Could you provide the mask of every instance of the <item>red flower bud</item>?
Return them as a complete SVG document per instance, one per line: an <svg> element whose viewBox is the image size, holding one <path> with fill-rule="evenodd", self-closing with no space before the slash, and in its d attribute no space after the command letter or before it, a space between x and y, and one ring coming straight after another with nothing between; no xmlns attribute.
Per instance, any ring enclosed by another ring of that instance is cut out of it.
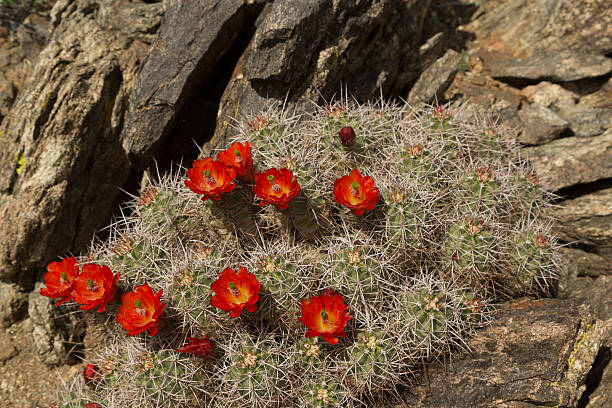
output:
<svg viewBox="0 0 612 408"><path fill-rule="evenodd" d="M102 406L96 403L87 403L85 406L85 408L102 408Z"/></svg>
<svg viewBox="0 0 612 408"><path fill-rule="evenodd" d="M349 126L345 126L339 131L338 136L340 137L342 145L349 147L354 145L356 136L353 128Z"/></svg>
<svg viewBox="0 0 612 408"><path fill-rule="evenodd" d="M372 177L362 177L358 170L354 169L350 174L342 177L334 182L334 189L333 193L336 202L349 208L358 216L362 214L367 210L373 209L380 199L379 195L379 191L374 185L374 181Z"/></svg>
<svg viewBox="0 0 612 408"><path fill-rule="evenodd" d="M176 350L178 352L195 354L202 358L206 358L212 353L214 348L212 344L207 335L203 335L202 339L187 337L189 343Z"/></svg>
<svg viewBox="0 0 612 408"><path fill-rule="evenodd" d="M164 291L161 289L154 295L152 290L147 283L134 288L134 292L126 292L122 297L122 304L116 317L117 322L126 330L128 335L134 335L149 330L150 335L153 336L157 334L161 315L165 307L165 303L159 302Z"/></svg>
<svg viewBox="0 0 612 408"><path fill-rule="evenodd" d="M88 264L83 266L81 274L75 279L71 296L78 303L83 306L79 307L83 310L90 310L99 307L98 312L103 313L109 301L114 297L116 284L120 276L118 272L113 278L113 274L109 267L96 264Z"/></svg>
<svg viewBox="0 0 612 408"><path fill-rule="evenodd" d="M46 287L40 289L40 294L47 297L60 299L57 303L58 306L72 298L72 289L74 281L79 274L79 267L74 256L73 257L65 258L60 262L52 261L47 266L47 272L44 276L44 279Z"/></svg>
<svg viewBox="0 0 612 408"><path fill-rule="evenodd" d="M310 329L306 332L305 336L310 338L318 336L323 338L329 343L333 345L338 343L338 337L346 337L344 330L348 321L352 316L348 315L342 296L338 294L327 294L325 293L318 296L312 297L308 300L301 300L301 310L302 316L297 319Z"/></svg>
<svg viewBox="0 0 612 408"><path fill-rule="evenodd" d="M193 161L193 167L188 170L187 175L189 179L184 181L186 186L197 194L203 194L202 201L212 199L217 201L221 199L221 195L233 190L236 185L233 181L236 175L236 170L227 166L220 162L209 157L202 160L197 160Z"/></svg>
<svg viewBox="0 0 612 408"><path fill-rule="evenodd" d="M99 382L102 377L102 372L101 372L99 367L93 364L88 364L85 368L83 372L84 379L86 384L89 385L95 384Z"/></svg>
<svg viewBox="0 0 612 408"><path fill-rule="evenodd" d="M290 170L284 168L280 169L272 168L262 172L255 173L255 185L253 189L254 194L261 198L260 206L271 204L275 205L282 210L287 208L289 204L298 194L300 190L300 186L297 179Z"/></svg>
<svg viewBox="0 0 612 408"><path fill-rule="evenodd" d="M238 268L238 274L233 270L229 268L225 268L221 273L216 281L211 284L211 290L216 293L210 299L210 304L214 307L218 308L227 312L231 312L230 317L238 317L244 308L249 312L254 312L257 308L256 304L258 300L259 296L260 285L254 274L249 273L245 267Z"/></svg>

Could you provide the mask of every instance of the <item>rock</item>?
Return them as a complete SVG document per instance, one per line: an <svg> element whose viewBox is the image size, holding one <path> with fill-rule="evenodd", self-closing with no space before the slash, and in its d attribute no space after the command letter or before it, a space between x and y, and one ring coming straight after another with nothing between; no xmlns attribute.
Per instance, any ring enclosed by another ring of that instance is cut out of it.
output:
<svg viewBox="0 0 612 408"><path fill-rule="evenodd" d="M608 188L593 193L582 195L574 199L562 201L559 207L554 209L554 216L558 221L554 229L554 234L565 242L574 242L591 247L597 247L597 253L608 260L607 265L608 273L612 274L612 188Z"/></svg>
<svg viewBox="0 0 612 408"><path fill-rule="evenodd" d="M612 393L609 392L612 388L612 364L609 363L612 359L611 342L609 342L607 347L603 348L598 354L599 363L594 372L593 380L597 382L596 387L592 394L588 395L588 400L586 408L607 408L612 406Z"/></svg>
<svg viewBox="0 0 612 408"><path fill-rule="evenodd" d="M542 82L536 85L526 87L521 92L527 100L549 108L569 124L569 127L576 136L589 137L599 135L612 126L612 83L609 81L596 91L583 97L558 85L547 82Z"/></svg>
<svg viewBox="0 0 612 408"><path fill-rule="evenodd" d="M568 123L549 109L539 104L532 104L524 107L518 113L523 123L523 132L519 137L519 141L524 144L533 145L538 145L550 142L558 137L562 132L568 128Z"/></svg>
<svg viewBox="0 0 612 408"><path fill-rule="evenodd" d="M29 296L29 301L28 312L31 320L32 328L32 337L35 351L40 361L48 365L58 365L66 363L70 357L69 353L72 349L72 343L78 340L83 334L85 329L83 321L75 314L66 313L63 309L55 306L56 300L41 296L39 292L44 285L38 281L34 290Z"/></svg>
<svg viewBox="0 0 612 408"><path fill-rule="evenodd" d="M612 321L596 321L592 313L581 301L548 299L536 300L523 299L502 306L491 325L479 331L466 345L471 351L470 355L454 359L450 366L432 368L421 386L411 387L411 394L404 397L405 406L434 408L439 407L526 407L541 406L574 407L585 388L585 379L612 326Z"/></svg>
<svg viewBox="0 0 612 408"><path fill-rule="evenodd" d="M442 99L444 92L452 81L458 70L461 59L461 55L454 50L448 50L444 55L423 72L413 87L408 97L407 103L414 107L431 103L436 99Z"/></svg>
<svg viewBox="0 0 612 408"><path fill-rule="evenodd" d="M122 135L124 149L138 161L144 165L149 163L152 153L158 152L166 137L179 118L182 111L203 87L216 85L208 83L219 73L222 56L231 52L238 38L238 32L251 29L245 27L252 25L252 21L261 10L262 2L245 2L241 0L217 0L211 1L197 0L183 1L167 1L167 9L161 24L157 40L142 68L133 92L130 97L126 126ZM193 27L203 27L194 31ZM202 135L198 135L195 139L201 139Z"/></svg>
<svg viewBox="0 0 612 408"><path fill-rule="evenodd" d="M18 351L11 343L9 336L2 331L0 331L0 343L3 347L0 347L0 366L4 364L8 360L17 355Z"/></svg>
<svg viewBox="0 0 612 408"><path fill-rule="evenodd" d="M216 108L213 112L200 112L200 130L217 117L214 142L220 146L230 128L227 118L262 109L268 98L284 101L287 96L289 107L294 106L303 97L315 100L330 98L339 91L342 83L347 84L353 96L363 99L377 97L380 93L399 92L419 75L413 72L400 78L400 70L418 57L418 40L427 8L425 3L414 0L400 2L385 0L376 3L347 1L307 0L296 2L278 1L272 2L231 0L169 1L156 44L142 69L136 89L131 98L124 135L129 141L123 145L136 161L145 165L150 161L150 155L161 150L176 134L184 116L189 116L188 108L195 99L204 106L211 100ZM203 142L209 136L201 132L190 137ZM202 30L192 30L193 25L207 28Z"/></svg>
<svg viewBox="0 0 612 408"><path fill-rule="evenodd" d="M481 50L478 55L483 59L488 74L495 78L512 79L545 80L565 82L606 75L612 71L612 60L602 55L591 55L565 50L560 52L546 49L534 50L532 55L525 57L518 57L514 55L501 52Z"/></svg>
<svg viewBox="0 0 612 408"><path fill-rule="evenodd" d="M18 289L17 285L0 282L0 328L10 326L24 316L27 310L27 295Z"/></svg>
<svg viewBox="0 0 612 408"><path fill-rule="evenodd" d="M593 308L593 313L598 319L605 320L612 319L612 299L609 294L612 293L612 276L599 276L597 277L581 277L571 278L565 290L561 293L559 297L564 299L573 298L579 298L588 299Z"/></svg>
<svg viewBox="0 0 612 408"><path fill-rule="evenodd" d="M602 275L612 275L612 267L609 260L604 258L596 253L588 252L576 248L564 247L561 250L561 255L566 265L572 270L569 272L575 276L589 276L594 277ZM565 228L562 224L559 228Z"/></svg>
<svg viewBox="0 0 612 408"><path fill-rule="evenodd" d="M538 174L543 179L545 187L552 191L557 191L562 188L578 184L592 182L602 179L612 177L612 129L608 129L603 135L590 138L572 137L562 138L541 146L527 147L523 151L534 167Z"/></svg>
<svg viewBox="0 0 612 408"><path fill-rule="evenodd" d="M373 3L362 1L336 0L332 2L321 0L309 0L298 2L277 1L267 6L259 20L257 29L241 57L221 98L218 120L213 140L215 146L221 146L231 131L230 120L238 115L254 113L262 109L268 97L282 102L286 99L288 108L296 106L299 100L307 108L309 99L321 104L341 92L341 86L346 85L352 96L359 100L375 99L382 95L399 94L419 76L418 64L419 41L427 11L427 3L418 0L398 1L384 0ZM212 146L205 146L204 153L208 152Z"/></svg>
<svg viewBox="0 0 612 408"><path fill-rule="evenodd" d="M579 0L568 3L561 3L556 0L504 0L485 5L486 11L482 16L462 28L476 37L474 42L480 49L479 53L485 62L485 69L490 75L497 77L523 79L539 79L559 81L570 81L604 75L612 71L612 60L606 57L612 50L612 19L609 12L609 0Z"/></svg>
<svg viewBox="0 0 612 408"><path fill-rule="evenodd" d="M39 55L37 65L15 104L0 126L3 148L0 152L0 217L6 222L0 223L0 281L15 281L29 288L49 261L71 250L77 252L90 243L93 233L108 223L119 193L130 171L130 164L119 140L130 90L147 47L143 40L150 41L161 17L162 4L131 3L111 0L59 0L51 12L52 33L47 46Z"/></svg>

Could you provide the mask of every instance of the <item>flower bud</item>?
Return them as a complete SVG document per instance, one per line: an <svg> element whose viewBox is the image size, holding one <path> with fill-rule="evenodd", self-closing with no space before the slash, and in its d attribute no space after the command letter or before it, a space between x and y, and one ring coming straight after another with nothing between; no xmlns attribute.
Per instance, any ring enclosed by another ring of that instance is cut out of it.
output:
<svg viewBox="0 0 612 408"><path fill-rule="evenodd" d="M341 140L341 143L345 146L349 147L354 145L356 136L353 128L349 126L345 126L340 130L338 134Z"/></svg>

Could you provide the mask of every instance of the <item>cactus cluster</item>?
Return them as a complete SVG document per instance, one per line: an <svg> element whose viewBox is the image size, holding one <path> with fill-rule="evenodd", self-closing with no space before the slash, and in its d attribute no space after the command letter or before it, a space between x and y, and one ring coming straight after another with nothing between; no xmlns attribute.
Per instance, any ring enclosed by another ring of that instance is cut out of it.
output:
<svg viewBox="0 0 612 408"><path fill-rule="evenodd" d="M82 407L91 402L106 408L135 407L286 407L315 408L380 406L395 395L400 385L408 385L422 366L463 350L466 338L492 318L492 303L527 294L546 295L559 271L558 247L545 211L549 201L528 163L521 159L517 145L502 128L468 114L465 109L433 107L420 112L382 102L365 105L341 101L295 116L275 106L236 125L235 135L219 153L242 165L246 172L224 168L211 158L196 161L187 173L169 174L143 187L141 195L130 202L123 218L111 226L108 240L96 243L77 263L105 265L119 275L116 300L124 293L117 320L130 335L113 322L104 346L90 359L102 372L95 382L80 379L59 394L58 407ZM71 300L67 274L59 271L57 288L47 290L47 296ZM117 309L111 300L107 313Z"/></svg>

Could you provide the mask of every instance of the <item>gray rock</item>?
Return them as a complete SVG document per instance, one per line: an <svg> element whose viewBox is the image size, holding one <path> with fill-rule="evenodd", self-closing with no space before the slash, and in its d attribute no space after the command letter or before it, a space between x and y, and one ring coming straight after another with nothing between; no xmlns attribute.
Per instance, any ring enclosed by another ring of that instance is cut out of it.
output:
<svg viewBox="0 0 612 408"><path fill-rule="evenodd" d="M536 49L531 56L523 58L507 53L480 50L479 55L484 61L488 73L494 78L515 79L544 80L566 82L606 75L612 71L612 60L602 55L592 55L565 50L559 51L544 49Z"/></svg>
<svg viewBox="0 0 612 408"><path fill-rule="evenodd" d="M589 276L594 277L602 275L612 275L612 266L611 261L595 253L583 251L582 249L565 247L561 249L561 255L566 265L571 269L570 273L574 276ZM564 228L564 226L560 226L557 228Z"/></svg>
<svg viewBox="0 0 612 408"><path fill-rule="evenodd" d="M545 145L523 148L525 155L531 162L538 174L543 180L545 186L551 191L556 191L562 188L577 184L593 182L602 179L612 177L612 129L608 129L603 135L590 138L571 137L555 140Z"/></svg>
<svg viewBox="0 0 612 408"><path fill-rule="evenodd" d="M422 34L428 3L417 0L401 1L383 0L376 2L337 0L332 2L323 0L310 0L297 2L277 1L268 6L260 18L259 25L235 69L221 99L218 121L213 140L215 146L222 146L231 130L231 122L237 115L257 113L263 107L268 97L283 102L287 98L287 107L295 107L299 100L307 108L309 100L321 103L341 93L341 86L346 85L351 95L359 100L376 99L382 94L400 93L419 76L419 39ZM206 146L204 152L208 152L211 146Z"/></svg>
<svg viewBox="0 0 612 408"><path fill-rule="evenodd" d="M526 87L521 92L527 100L547 107L568 123L569 127L576 136L590 137L599 135L612 126L612 82L609 81L596 91L583 97L576 93L564 88L559 85L548 82L542 82L536 85Z"/></svg>
<svg viewBox="0 0 612 408"><path fill-rule="evenodd" d="M423 104L428 104L437 99L442 99L444 92L452 81L458 70L461 59L461 55L454 50L448 50L441 58L436 61L422 73L410 92L407 101L409 105L416 106Z"/></svg>
<svg viewBox="0 0 612 408"><path fill-rule="evenodd" d="M131 3L109 0L59 0L51 12L52 33L47 46L39 55L37 64L13 107L0 126L3 148L0 152L0 218L5 221L0 224L0 281L18 281L25 287L31 286L37 274L42 275L46 263L70 250L77 251L89 244L94 232L108 223L118 194L130 171L130 163L119 141L129 94L147 45L141 41L147 37L150 41L162 14L162 4ZM120 28L108 23L121 20L121 15L129 26Z"/></svg>
<svg viewBox="0 0 612 408"><path fill-rule="evenodd" d="M612 187L596 192L580 196L574 199L566 200L560 203L560 207L555 209L554 216L558 221L554 228L554 233L562 240L566 242L576 242L591 247L597 247L597 253L609 261L606 265L601 265L608 268L608 274L612 274Z"/></svg>
<svg viewBox="0 0 612 408"><path fill-rule="evenodd" d="M405 67L418 61L418 42L427 8L427 3L415 0L401 2L385 0L374 3L364 1L328 0L276 1L265 4L261 1L223 0L208 1L200 0L178 1L166 1L167 10L161 25L157 41L142 69L135 92L131 96L124 135L124 146L134 159L144 165L150 161L150 155L159 150L168 138L180 130L183 116L199 118L201 131L192 137L200 140L208 123L219 117L213 140L220 145L230 129L228 117L260 110L269 98L283 101L287 96L289 109L300 100L305 104L303 97L318 101L338 93L343 82L349 87L352 95L362 99L377 97L380 93L399 92L418 76L416 72L406 73ZM220 84L218 78L230 72L231 76L222 96L219 111L191 115L189 107L193 103L204 106ZM233 54L238 62L226 67L223 55ZM200 26L203 30L193 30L192 26Z"/></svg>
<svg viewBox="0 0 612 408"><path fill-rule="evenodd" d="M523 132L519 137L519 141L524 144L533 145L538 145L550 142L558 137L562 132L568 128L568 123L549 109L539 104L532 104L526 106L518 112L523 124Z"/></svg>
<svg viewBox="0 0 612 408"><path fill-rule="evenodd" d="M401 406L437 408L456 407L524 407L543 406L574 407L585 388L584 381L612 326L612 321L596 321L590 309L577 300L563 300L549 299L535 300L523 299L502 306L491 325L480 331L465 344L472 351L468 356L454 358L450 366L430 369L420 385L411 388L411 393L404 398L405 404Z"/></svg>
<svg viewBox="0 0 612 408"><path fill-rule="evenodd" d="M0 282L0 328L10 326L24 316L27 310L27 294L23 293L16 285L7 283Z"/></svg>
<svg viewBox="0 0 612 408"><path fill-rule="evenodd" d="M85 329L83 320L73 314L66 313L65 308L55 306L56 300L44 297L39 294L40 288L44 287L43 283L38 282L35 287L34 291L29 295L28 313L30 317L32 326L32 338L36 354L40 361L48 365L58 365L66 363L71 357L69 353L72 348L72 343L82 335Z"/></svg>

